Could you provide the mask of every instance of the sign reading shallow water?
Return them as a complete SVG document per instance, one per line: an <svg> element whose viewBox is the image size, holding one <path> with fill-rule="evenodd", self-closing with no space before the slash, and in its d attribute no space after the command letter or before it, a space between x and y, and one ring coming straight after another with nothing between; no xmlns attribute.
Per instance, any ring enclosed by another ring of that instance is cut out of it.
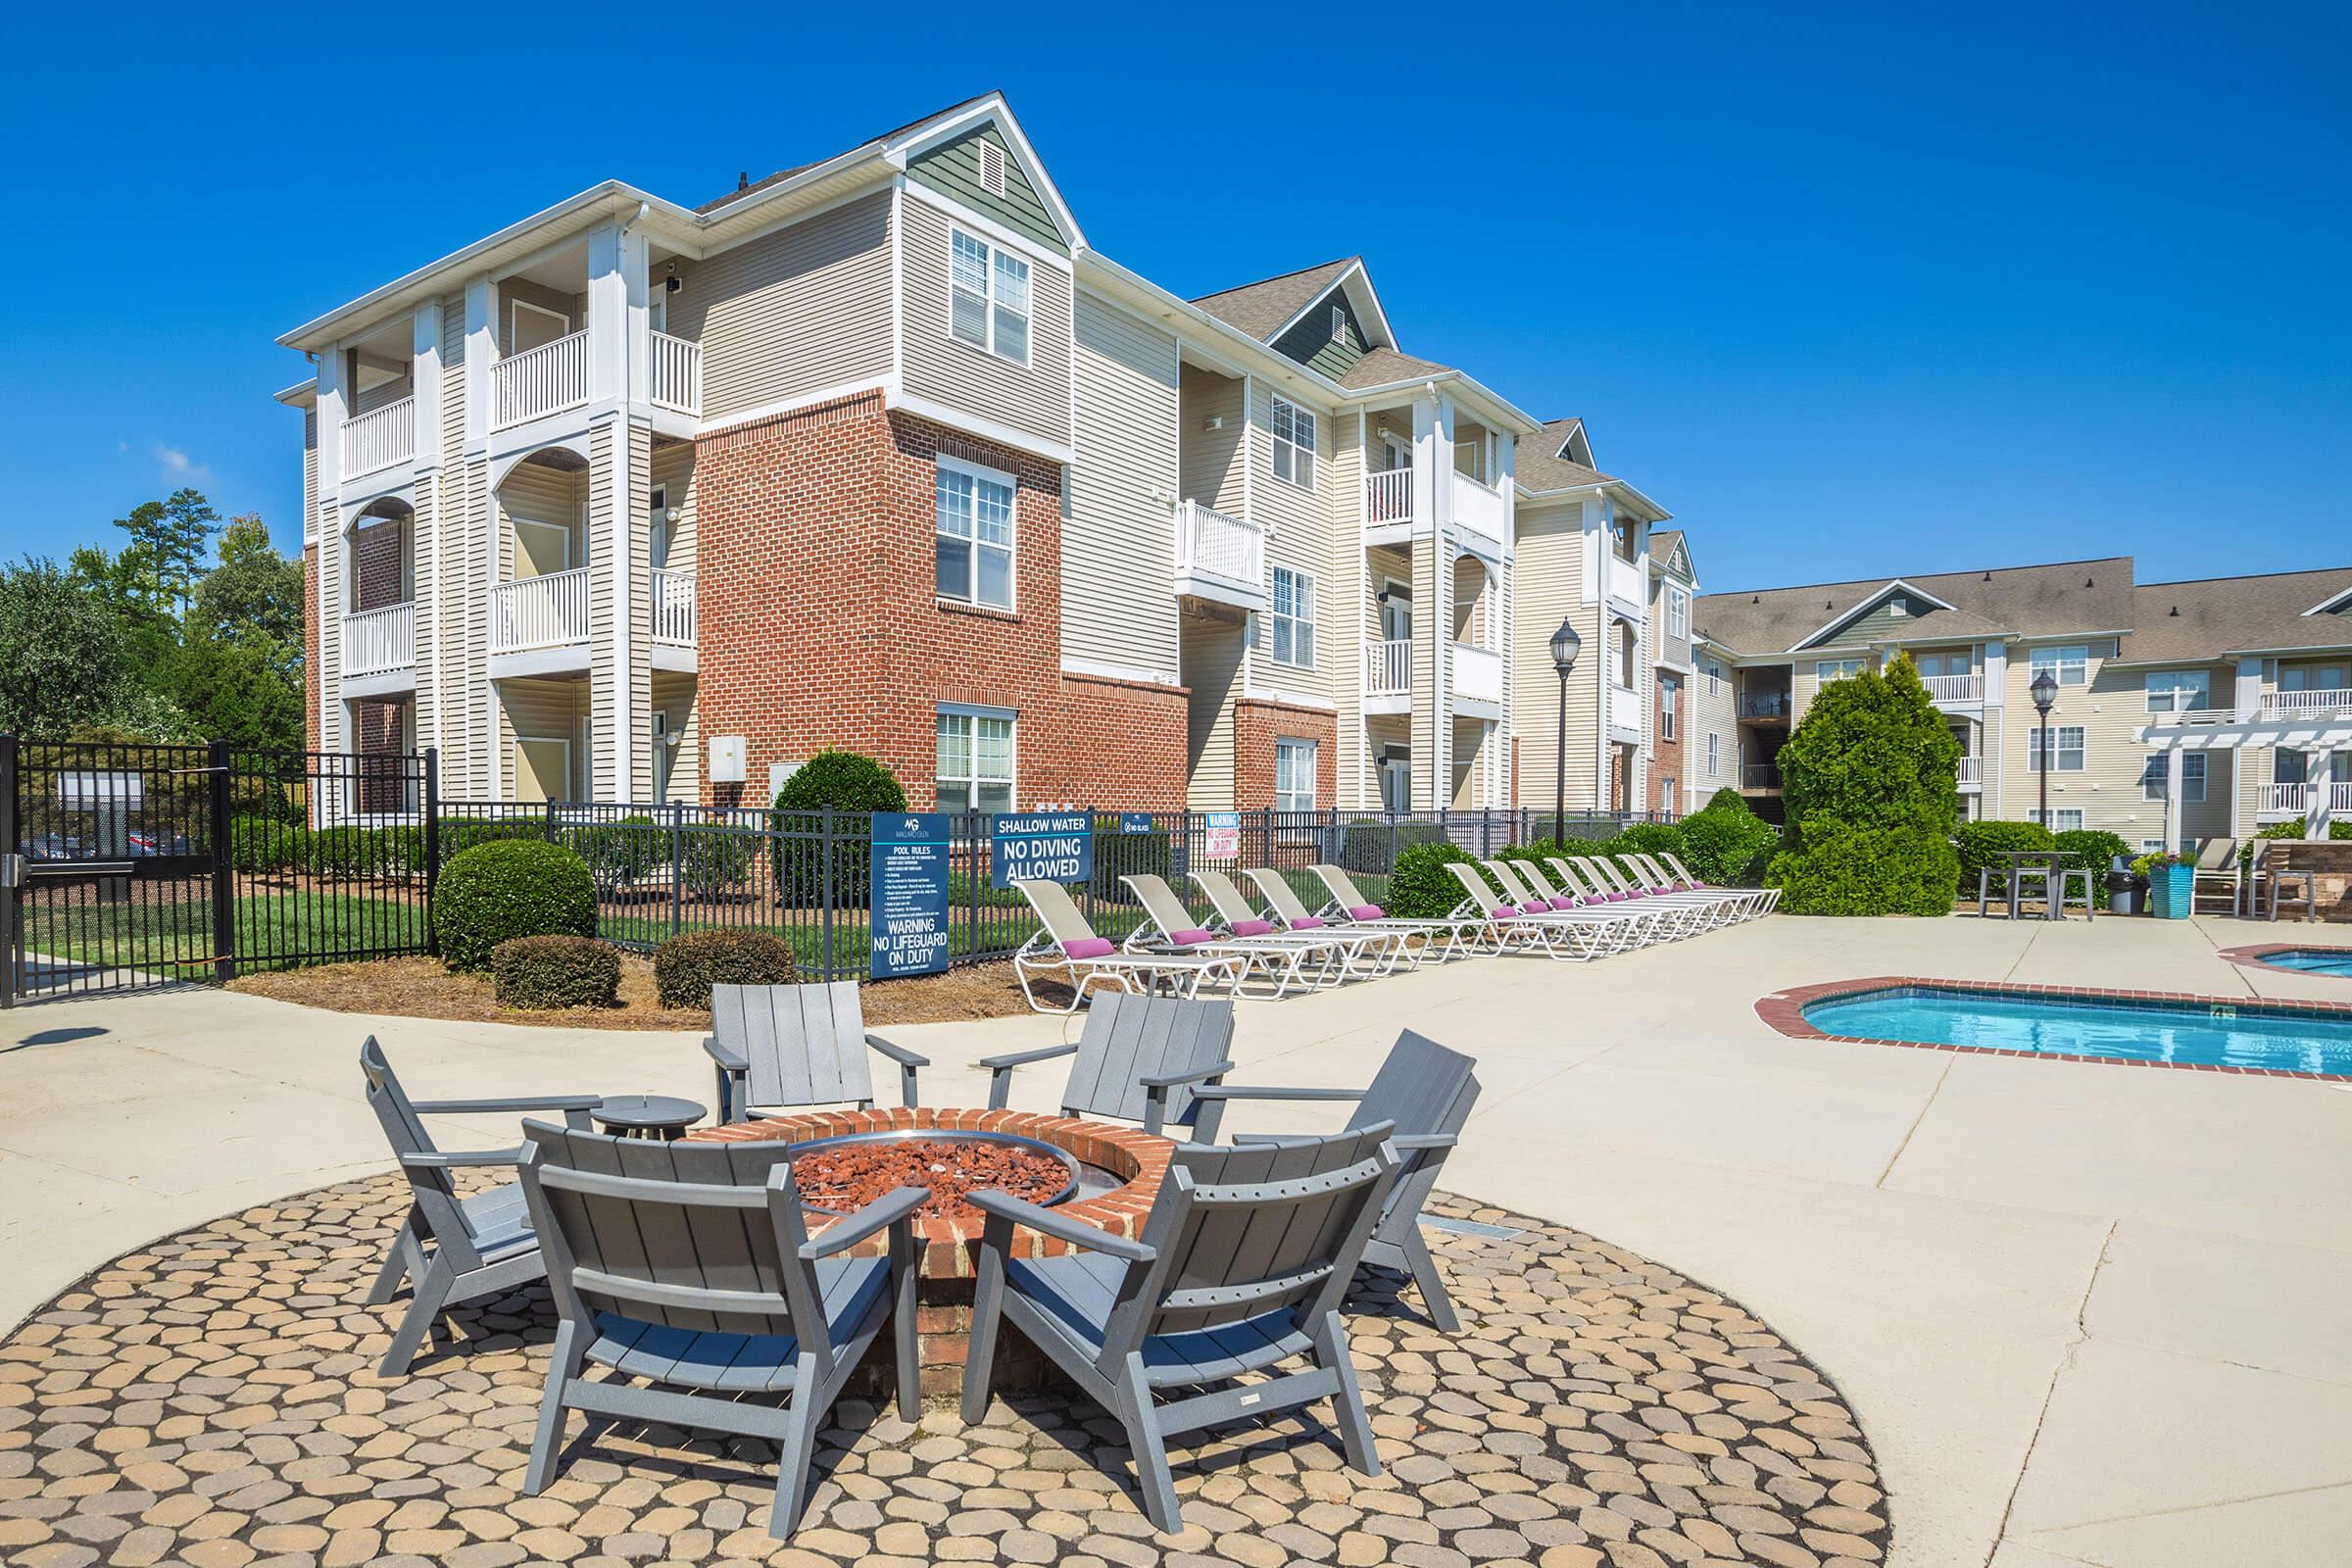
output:
<svg viewBox="0 0 2352 1568"><path fill-rule="evenodd" d="M870 928L870 972L876 980L940 972L949 968L948 889L951 815L944 813L875 813L871 819L872 855L872 903Z"/></svg>
<svg viewBox="0 0 2352 1568"><path fill-rule="evenodd" d="M1064 884L1087 882L1092 878L1092 812L1085 810L998 814L992 818L993 881L998 890L1009 888L1015 879L1043 879Z"/></svg>

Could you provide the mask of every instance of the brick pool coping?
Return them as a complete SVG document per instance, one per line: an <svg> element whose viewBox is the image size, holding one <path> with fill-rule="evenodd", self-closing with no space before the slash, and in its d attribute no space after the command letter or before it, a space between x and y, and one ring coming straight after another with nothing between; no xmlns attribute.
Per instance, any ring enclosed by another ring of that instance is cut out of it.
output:
<svg viewBox="0 0 2352 1568"><path fill-rule="evenodd" d="M2245 967L2253 967L2278 973L2309 974L2313 972L2275 964L2269 961L2271 956L2279 953L2318 951L2339 951L2352 957L2352 946L2340 947L2336 945L2306 941L2300 942L2255 944L2219 950L2217 956L2227 961ZM2322 975L2318 978L2342 978Z"/></svg>
<svg viewBox="0 0 2352 1568"><path fill-rule="evenodd" d="M1803 1010L1812 1004L1896 991L1935 991L2022 998L2064 999L2158 1006L2229 1006L2241 1013L2294 1016L2317 1012L2352 1018L2352 1003L2291 1002L2147 991L1964 981L1934 977L1880 976L1788 988L1757 1000L1753 1008L1763 1023L1789 1038L1959 1053L2048 1061L2182 1070L2233 1075L2336 1082L2352 1081L2347 1075L2293 1069L2172 1061L1829 1034L1806 1020Z"/></svg>

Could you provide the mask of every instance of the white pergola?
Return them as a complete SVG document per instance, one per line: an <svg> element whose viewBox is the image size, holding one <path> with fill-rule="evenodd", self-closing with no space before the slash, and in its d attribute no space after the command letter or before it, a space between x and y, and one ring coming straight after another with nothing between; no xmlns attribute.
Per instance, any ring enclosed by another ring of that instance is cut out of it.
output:
<svg viewBox="0 0 2352 1568"><path fill-rule="evenodd" d="M2352 714L2339 710L2331 713L2251 719L2226 718L2208 722L2196 713L2183 713L2169 722L2150 723L2141 730L2139 739L2166 757L2165 843L2176 855L2182 851L2182 757L2189 752L2235 752L2260 748L2287 748L2317 755L2317 775L2310 779L2304 837L2308 840L2328 840L2331 816L2333 757L2337 750L2352 746Z"/></svg>

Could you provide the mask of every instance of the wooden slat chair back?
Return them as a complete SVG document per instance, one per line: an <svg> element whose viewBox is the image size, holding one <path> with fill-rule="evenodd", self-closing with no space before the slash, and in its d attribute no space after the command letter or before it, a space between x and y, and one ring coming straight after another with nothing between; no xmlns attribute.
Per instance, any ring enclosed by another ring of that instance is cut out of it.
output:
<svg viewBox="0 0 2352 1568"><path fill-rule="evenodd" d="M781 1455L769 1532L786 1537L799 1518L819 1420L895 1308L902 1414L919 1416L912 1317L915 1248L905 1218L928 1194L905 1189L860 1213L894 1209L889 1259L827 1256L879 1226L845 1217L812 1243L784 1144L652 1143L529 1123L522 1183L545 1252L560 1324L524 1492L535 1495L553 1480L566 1411L714 1430L775 1441ZM582 1375L591 1361L611 1372L602 1379ZM783 1405L756 1401L759 1396L783 1396Z"/></svg>
<svg viewBox="0 0 2352 1568"><path fill-rule="evenodd" d="M368 1102L376 1115L396 1157L403 1158L403 1172L409 1183L420 1240L429 1238L458 1253L462 1267L479 1266L479 1238L461 1209L453 1172L445 1166L416 1164L405 1156L435 1155L440 1152L372 1035L363 1045L361 1058Z"/></svg>
<svg viewBox="0 0 2352 1568"><path fill-rule="evenodd" d="M1229 1000L1194 1000L1105 992L1095 999L1078 1042L984 1059L978 1064L991 1070L990 1107L1005 1108L1014 1068L1068 1055L1072 1060L1059 1104L1063 1115L1138 1122L1155 1136L1168 1127L1190 1128L1197 1114L1196 1087L1216 1082L1234 1066L1228 1055L1234 1032L1234 1004Z"/></svg>
<svg viewBox="0 0 2352 1568"><path fill-rule="evenodd" d="M857 982L843 981L824 984L771 985L714 984L711 995L712 1034L705 1047L717 1062L720 1122L737 1120L750 1110L846 1103L867 1108L875 1100L868 1052L883 1054L901 1066L903 1103L917 1103L915 1068L927 1062L866 1032Z"/></svg>

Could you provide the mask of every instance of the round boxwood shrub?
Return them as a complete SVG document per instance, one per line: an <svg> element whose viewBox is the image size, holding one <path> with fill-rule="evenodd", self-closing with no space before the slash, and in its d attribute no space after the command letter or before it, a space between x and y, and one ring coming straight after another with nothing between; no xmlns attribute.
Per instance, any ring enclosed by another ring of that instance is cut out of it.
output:
<svg viewBox="0 0 2352 1568"><path fill-rule="evenodd" d="M1728 788L1718 791L1701 809L1680 823L1685 848L1677 852L1699 880L1721 886L1756 885L1781 836L1779 828L1756 815L1743 797Z"/></svg>
<svg viewBox="0 0 2352 1568"><path fill-rule="evenodd" d="M492 950L500 943L516 937L558 935L593 937L597 929L597 888L589 869L576 854L562 846L529 839L487 842L458 854L442 868L432 901L433 923L445 963L454 970L482 970L490 965Z"/></svg>
<svg viewBox="0 0 2352 1568"><path fill-rule="evenodd" d="M497 1000L503 1006L530 1009L614 1006L617 1003L619 952L605 944L582 936L551 935L514 938L497 943L492 950L491 968Z"/></svg>
<svg viewBox="0 0 2352 1568"><path fill-rule="evenodd" d="M1630 824L1617 837L1611 854L1644 854L1654 856L1668 853L1687 858L1689 846L1686 833L1680 824L1650 822Z"/></svg>
<svg viewBox="0 0 2352 1568"><path fill-rule="evenodd" d="M1952 840L1957 807L1956 779L1960 746L1907 658L1899 658L1883 673L1869 669L1824 686L1778 756L1789 827L1785 846L1767 866L1766 881L1785 890L1781 907L1786 912L1838 915L1949 915L1960 870Z"/></svg>
<svg viewBox="0 0 2352 1568"><path fill-rule="evenodd" d="M1445 868L1450 863L1474 863L1474 857L1450 842L1414 844L1400 851L1382 897L1382 906L1388 914L1401 918L1443 918L1466 897L1457 878Z"/></svg>
<svg viewBox="0 0 2352 1568"><path fill-rule="evenodd" d="M247 814L230 818L230 857L232 868L241 873L255 874L306 868L311 860L311 830L299 822L290 822L274 816Z"/></svg>
<svg viewBox="0 0 2352 1568"><path fill-rule="evenodd" d="M826 867L821 811L829 806L835 812L831 892L835 906L865 906L870 863L869 813L906 811L909 807L904 789L888 769L871 758L846 751L827 751L816 754L788 779L772 802L774 835L770 849L778 901L790 905L818 905L824 896Z"/></svg>
<svg viewBox="0 0 2352 1568"><path fill-rule="evenodd" d="M769 931L750 930L694 930L669 939L656 950L654 964L658 995L663 1007L709 1008L713 984L766 985L791 983L795 974L795 954L790 944Z"/></svg>

